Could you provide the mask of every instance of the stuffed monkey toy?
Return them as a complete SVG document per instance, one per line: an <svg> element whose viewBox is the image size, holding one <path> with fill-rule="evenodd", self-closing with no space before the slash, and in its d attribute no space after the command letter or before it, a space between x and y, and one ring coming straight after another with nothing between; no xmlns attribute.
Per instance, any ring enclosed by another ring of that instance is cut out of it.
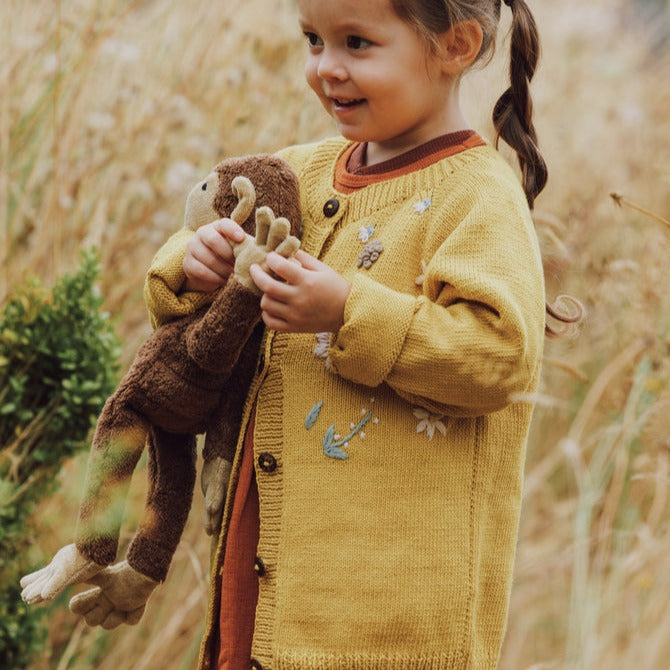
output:
<svg viewBox="0 0 670 670"><path fill-rule="evenodd" d="M74 543L61 548L47 566L22 578L22 598L30 604L52 599L68 586L88 582L98 587L73 597L69 608L85 617L88 624L113 628L122 623L136 624L143 614L145 603L156 585L164 580L188 516L195 479L195 435L206 432L202 480L206 498L206 530L211 534L219 524L245 397L254 372L263 329L260 320L260 293L248 273L252 263L264 264L267 253L274 250L289 259L299 248L300 202L297 179L288 164L274 156L266 154L225 160L189 193L186 204L185 227L192 230L227 215L245 228L246 239L234 245L235 269L225 286L219 289L210 305L158 328L142 346L114 394L108 399L96 424ZM148 446L148 490L144 516L131 542L124 561L107 568L116 558L123 507L132 475L146 442Z"/></svg>

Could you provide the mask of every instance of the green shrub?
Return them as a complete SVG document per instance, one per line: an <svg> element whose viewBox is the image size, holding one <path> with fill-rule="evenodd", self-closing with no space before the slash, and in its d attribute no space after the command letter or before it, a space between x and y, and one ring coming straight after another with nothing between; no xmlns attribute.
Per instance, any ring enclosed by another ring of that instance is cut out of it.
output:
<svg viewBox="0 0 670 670"><path fill-rule="evenodd" d="M37 567L28 563L26 552L32 532L29 519L37 503L57 487L57 476L64 462L87 445L87 439L104 402L117 385L119 344L108 317L101 311L102 299L94 286L100 268L95 252L83 252L77 272L62 277L49 293L37 280L27 281L5 304L0 315L0 667L16 670L27 667L44 640L40 625L44 608L27 608L20 599L19 577Z"/></svg>

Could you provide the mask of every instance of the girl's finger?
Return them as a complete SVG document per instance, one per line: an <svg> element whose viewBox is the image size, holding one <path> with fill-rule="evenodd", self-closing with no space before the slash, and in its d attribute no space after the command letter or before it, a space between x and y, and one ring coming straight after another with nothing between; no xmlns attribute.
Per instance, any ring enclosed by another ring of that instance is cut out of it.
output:
<svg viewBox="0 0 670 670"><path fill-rule="evenodd" d="M184 259L185 269L189 269L193 272L199 274L203 273L211 279L213 274L217 275L224 279L228 277L232 271L234 263L222 256L216 253L206 245L201 245L190 250Z"/></svg>
<svg viewBox="0 0 670 670"><path fill-rule="evenodd" d="M250 276L258 288L266 295L279 301L284 302L288 300L291 294L291 287L287 284L272 277L257 264L252 264L249 269Z"/></svg>
<svg viewBox="0 0 670 670"><path fill-rule="evenodd" d="M269 252L266 258L266 262L269 268L277 275L290 284L298 284L303 270L302 265L293 262L274 252Z"/></svg>
<svg viewBox="0 0 670 670"><path fill-rule="evenodd" d="M262 312L262 319L265 324L269 329L281 332L290 332L290 328L287 322L281 319L277 318L270 314L266 312Z"/></svg>
<svg viewBox="0 0 670 670"><path fill-rule="evenodd" d="M224 218L215 221L213 224L214 229L220 234L237 242L242 242L245 238L245 233L241 226L230 218Z"/></svg>
<svg viewBox="0 0 670 670"><path fill-rule="evenodd" d="M289 321L291 314L291 308L288 304L272 298L267 293L262 296L260 306L262 311L274 317L284 321Z"/></svg>
<svg viewBox="0 0 670 670"><path fill-rule="evenodd" d="M196 263L193 268L185 259L184 264L184 271L187 277L186 282L183 289L210 292L218 288L226 283L226 278L214 272L202 265Z"/></svg>
<svg viewBox="0 0 670 670"><path fill-rule="evenodd" d="M299 262L303 268L314 271L320 270L324 268L325 264L301 249L296 252L295 257Z"/></svg>

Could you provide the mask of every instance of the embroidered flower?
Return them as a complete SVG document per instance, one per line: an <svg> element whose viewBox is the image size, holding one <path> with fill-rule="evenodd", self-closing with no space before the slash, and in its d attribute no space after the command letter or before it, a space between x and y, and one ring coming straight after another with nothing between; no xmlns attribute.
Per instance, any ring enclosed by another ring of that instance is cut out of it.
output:
<svg viewBox="0 0 670 670"><path fill-rule="evenodd" d="M367 243L361 252L359 253L358 258L357 267L363 267L368 270L374 262L378 259L383 250L383 246L379 240L374 240Z"/></svg>
<svg viewBox="0 0 670 670"><path fill-rule="evenodd" d="M326 370L331 370L330 360L328 354L330 346L331 334L330 332L315 333L315 335L317 342L313 350L314 355L318 358L325 360L325 364Z"/></svg>
<svg viewBox="0 0 670 670"><path fill-rule="evenodd" d="M317 343L314 347L313 352L316 357L322 359L326 359L328 354L328 350L330 345L330 332L322 332L320 333L316 333L315 335Z"/></svg>
<svg viewBox="0 0 670 670"><path fill-rule="evenodd" d="M427 268L427 264L422 258L421 263L422 270L421 274L416 277L415 282L416 286L421 286L425 280L425 275Z"/></svg>
<svg viewBox="0 0 670 670"><path fill-rule="evenodd" d="M414 211L420 214L424 212L431 206L432 202L431 198L427 197L418 202L414 206Z"/></svg>
<svg viewBox="0 0 670 670"><path fill-rule="evenodd" d="M358 238L361 242L366 243L369 241L374 234L375 230L374 226L370 225L366 226L363 226L359 228Z"/></svg>
<svg viewBox="0 0 670 670"><path fill-rule="evenodd" d="M442 436L446 436L446 428L442 420L444 417L440 415L431 415L428 411L421 408L415 408L413 411L414 416L419 420L417 426L417 434L425 431L429 440L433 439L436 430L442 434Z"/></svg>

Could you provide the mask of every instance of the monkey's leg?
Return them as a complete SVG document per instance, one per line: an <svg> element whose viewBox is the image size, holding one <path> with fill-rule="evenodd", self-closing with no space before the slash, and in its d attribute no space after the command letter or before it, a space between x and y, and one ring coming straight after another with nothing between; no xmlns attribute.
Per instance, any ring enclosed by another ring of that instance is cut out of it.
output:
<svg viewBox="0 0 670 670"><path fill-rule="evenodd" d="M213 414L208 426L203 454L204 462L201 475L202 490L205 497L204 526L208 535L217 533L221 525L223 511L242 420L243 409L251 382L256 370L256 363L264 328L260 324L254 331L240 354L239 360L227 382L222 389L220 406Z"/></svg>
<svg viewBox="0 0 670 670"><path fill-rule="evenodd" d="M126 557L129 565L138 572L158 582L164 581L187 520L191 505L196 475L196 445L194 436L171 434L153 426L149 438L148 471L149 483L144 516L129 547Z"/></svg>
<svg viewBox="0 0 670 670"><path fill-rule="evenodd" d="M171 434L152 427L148 440L148 489L144 515L126 554L126 560L105 569L88 581L97 586L75 596L70 602L71 611L84 617L88 625L112 629L123 623L134 625L140 621L151 593L165 577L185 524L190 506L195 478L195 440L193 436Z"/></svg>
<svg viewBox="0 0 670 670"><path fill-rule="evenodd" d="M120 399L120 389L108 399L98 420L90 454L84 493L80 505L78 522L75 536L77 549L85 557L103 566L111 564L115 559L124 507L132 475L143 449L149 429L148 420Z"/></svg>

